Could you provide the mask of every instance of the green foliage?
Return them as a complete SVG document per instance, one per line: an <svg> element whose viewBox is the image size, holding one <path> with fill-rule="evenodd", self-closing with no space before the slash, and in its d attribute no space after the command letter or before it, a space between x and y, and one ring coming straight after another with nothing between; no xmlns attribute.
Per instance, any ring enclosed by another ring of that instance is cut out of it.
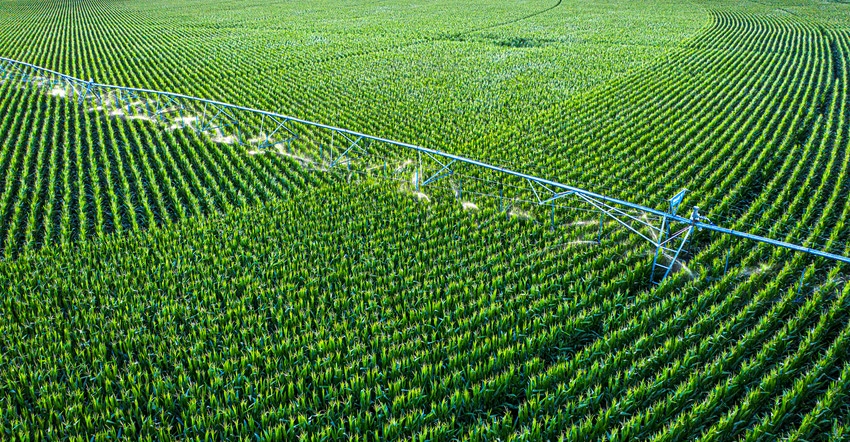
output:
<svg viewBox="0 0 850 442"><path fill-rule="evenodd" d="M602 247L594 245L598 224L578 209L559 212L556 230L544 222L549 216L521 206L502 214L491 195L476 195L471 184L465 207L434 186L416 197L405 184L309 169L292 156L254 152L184 129L166 129L143 119L80 108L72 100L7 81L0 84L0 348L0 439L42 439L469 440L807 440L847 438L850 412L850 294L841 265L698 232L683 266L659 287L647 286L649 256L641 239L606 222ZM688 201L722 224L847 255L850 72L846 4L774 1L734 4L500 1L366 2L147 1L7 1L0 10L0 54L103 82L180 92L268 109L456 152L657 207L683 186L691 190Z"/></svg>

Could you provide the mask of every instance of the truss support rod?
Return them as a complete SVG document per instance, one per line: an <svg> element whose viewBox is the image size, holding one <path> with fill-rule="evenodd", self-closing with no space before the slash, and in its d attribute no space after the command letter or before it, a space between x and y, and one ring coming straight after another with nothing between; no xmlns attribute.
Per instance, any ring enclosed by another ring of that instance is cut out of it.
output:
<svg viewBox="0 0 850 442"><path fill-rule="evenodd" d="M599 216L599 221L597 239L597 243L601 245L601 237L603 230L603 222L604 216L601 212Z"/></svg>
<svg viewBox="0 0 850 442"><path fill-rule="evenodd" d="M692 225L687 231L678 248L672 258L670 263L661 279L663 281L671 272L673 267L676 263L679 255L687 242L690 236L693 231L694 227Z"/></svg>
<svg viewBox="0 0 850 442"><path fill-rule="evenodd" d="M542 204L554 203L555 200L562 198L569 195L573 193L572 191L568 191L566 192L558 193L552 197L541 202L539 203Z"/></svg>
<svg viewBox="0 0 850 442"><path fill-rule="evenodd" d="M534 186L534 184L532 180L525 180L528 182L529 186L533 193L539 205L543 205L544 204Z"/></svg>
<svg viewBox="0 0 850 442"><path fill-rule="evenodd" d="M608 216L634 233L643 238L652 244L652 245L657 246L657 243L640 232L628 224L624 222L618 218L609 211L606 210L602 207L597 202L590 198L585 196L580 193L576 193L576 195L583 199L603 213Z"/></svg>
<svg viewBox="0 0 850 442"><path fill-rule="evenodd" d="M650 273L650 283L652 284L656 284L655 277L656 268L658 267L658 258L661 253L661 252L660 248L656 248L654 255ZM672 267L672 263L670 266Z"/></svg>
<svg viewBox="0 0 850 442"><path fill-rule="evenodd" d="M548 192L553 195L557 194L558 192L551 189L537 181L534 181L534 183L541 187Z"/></svg>
<svg viewBox="0 0 850 442"><path fill-rule="evenodd" d="M81 95L79 100L79 104L82 105L85 101L95 84L93 80L93 78L86 83L85 92Z"/></svg>
<svg viewBox="0 0 850 442"><path fill-rule="evenodd" d="M422 184L423 187L438 180L451 175L455 172L449 167L455 162L454 160L444 165L441 169L429 178L425 180Z"/></svg>
<svg viewBox="0 0 850 442"><path fill-rule="evenodd" d="M661 247L673 240L689 229L691 227L687 227L677 232L662 242L659 243L658 246Z"/></svg>
<svg viewBox="0 0 850 442"><path fill-rule="evenodd" d="M499 208L500 212L504 212L503 189L503 185L501 181L500 180L499 187Z"/></svg>
<svg viewBox="0 0 850 442"><path fill-rule="evenodd" d="M668 238L663 240L666 231L665 227L666 217L663 222L661 231L659 235L659 239L653 259L650 275L650 282L654 284L658 284L668 276L677 262L680 254L694 229L694 224L700 217L698 208L694 207L691 219L691 224ZM658 263L659 256L667 249L663 245L672 241L681 235L682 233L686 233L681 241L673 256L671 257L667 267ZM655 279L656 269L660 267L665 270L662 277L656 281ZM677 208L671 205L671 215Z"/></svg>
<svg viewBox="0 0 850 442"><path fill-rule="evenodd" d="M613 212L617 213L638 223L642 224L651 229L662 231L653 225L641 219L635 217L617 208L601 202L599 202L600 205L611 210ZM659 241L661 234L659 232Z"/></svg>

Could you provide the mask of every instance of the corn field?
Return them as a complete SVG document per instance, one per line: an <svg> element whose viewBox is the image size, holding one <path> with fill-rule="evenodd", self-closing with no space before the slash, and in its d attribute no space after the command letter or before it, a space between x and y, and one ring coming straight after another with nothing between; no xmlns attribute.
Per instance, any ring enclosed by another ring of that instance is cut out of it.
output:
<svg viewBox="0 0 850 442"><path fill-rule="evenodd" d="M289 152L238 145L223 133L198 133L187 123L170 126L139 114L82 104L66 90L32 87L0 72L0 432L3 440L655 440L850 440L850 293L845 266L831 261L698 231L672 275L657 286L648 283L653 253L637 235L578 207L541 208L479 186L414 188L409 178L385 179L408 163L328 170ZM416 5L405 2L259 2L248 0L170 2L0 0L0 56L111 84L182 93L283 113L475 158L655 208L686 187L687 201L719 225L848 256L850 88L850 7L845 3L772 0L756 3L651 1L651 6L615 2L443 0Z"/></svg>

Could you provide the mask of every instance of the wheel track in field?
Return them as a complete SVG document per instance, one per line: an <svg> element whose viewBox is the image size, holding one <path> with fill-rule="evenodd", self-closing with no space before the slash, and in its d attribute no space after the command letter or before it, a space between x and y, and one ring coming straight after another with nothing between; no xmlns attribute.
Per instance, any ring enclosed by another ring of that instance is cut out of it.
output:
<svg viewBox="0 0 850 442"><path fill-rule="evenodd" d="M309 60L310 64L317 63L322 64L354 58L370 56L399 50L446 40L457 40L464 36L491 29L495 29L517 23L540 16L559 7L563 0L558 0L555 4L542 10L531 13L521 17L490 25L449 34L448 36L435 36L414 40L403 44L393 45L372 49L332 55L324 57ZM309 63L305 60L303 64Z"/></svg>
<svg viewBox="0 0 850 442"><path fill-rule="evenodd" d="M452 35L454 37L460 37L474 33L506 26L530 19L535 17L540 16L561 6L563 0L558 0L555 4L542 10L514 19L482 27L460 32Z"/></svg>

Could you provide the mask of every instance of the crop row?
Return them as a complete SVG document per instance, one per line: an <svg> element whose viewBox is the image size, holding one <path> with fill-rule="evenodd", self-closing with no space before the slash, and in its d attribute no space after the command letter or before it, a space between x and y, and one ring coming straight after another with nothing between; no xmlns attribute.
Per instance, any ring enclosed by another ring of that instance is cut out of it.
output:
<svg viewBox="0 0 850 442"><path fill-rule="evenodd" d="M329 178L304 170L296 160L280 155L252 155L200 136L188 129L168 131L146 121L101 116L98 112L84 112L72 101L39 93L36 88L20 87L12 80L0 85L1 101L6 108L1 123L5 134L0 151L0 205L2 248L7 258L16 256L22 251L38 249L47 244L68 244L79 238L97 237L114 232L135 232L155 226L172 224L187 217L226 211L232 207L265 202L311 183L319 183Z"/></svg>

